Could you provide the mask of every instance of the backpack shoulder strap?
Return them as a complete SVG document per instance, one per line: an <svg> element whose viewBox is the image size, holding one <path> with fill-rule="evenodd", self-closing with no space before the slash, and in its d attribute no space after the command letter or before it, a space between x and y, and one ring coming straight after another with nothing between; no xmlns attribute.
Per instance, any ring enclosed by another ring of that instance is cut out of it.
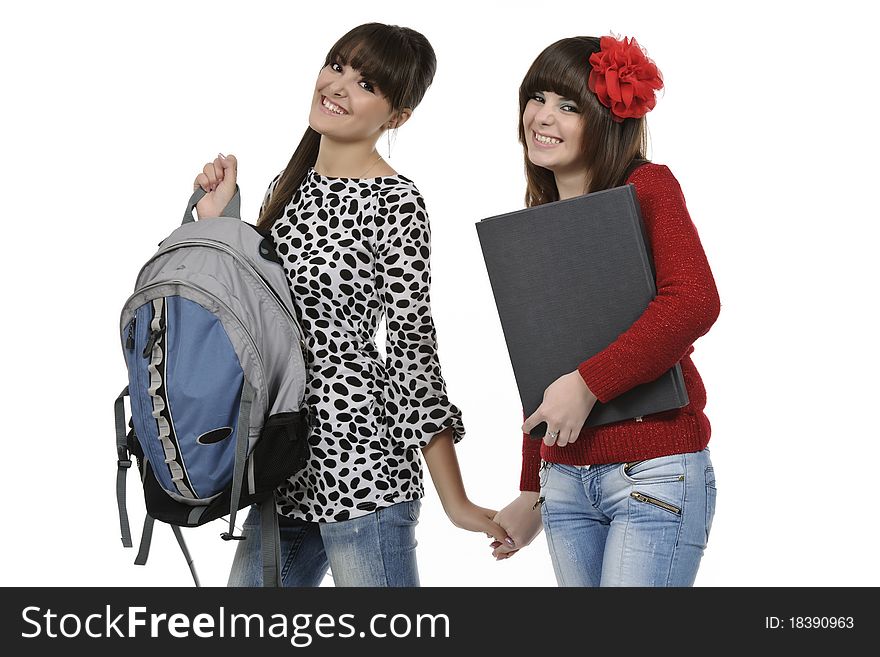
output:
<svg viewBox="0 0 880 657"><path fill-rule="evenodd" d="M180 547L189 567L191 573L196 587L200 587L200 583L194 564L194 562L190 554L186 544L183 538L181 528L175 525L170 525L173 531Z"/></svg>
<svg viewBox="0 0 880 657"><path fill-rule="evenodd" d="M263 587L281 587L280 540L278 517L276 509L274 493L260 504L261 518L261 548L263 567Z"/></svg>
<svg viewBox="0 0 880 657"><path fill-rule="evenodd" d="M239 408L234 467L230 504L229 525L229 531L221 534L221 538L225 540L244 540L244 536L235 534L235 520L241 496L242 482L246 464L249 439L251 407L256 396L256 391L246 378L243 382Z"/></svg>
<svg viewBox="0 0 880 657"><path fill-rule="evenodd" d="M125 547L132 547L132 542L126 504L126 474L132 463L127 446L124 404L124 398L130 393L127 385L117 398L114 404L116 431L117 465L117 478L116 489L122 542Z"/></svg>
<svg viewBox="0 0 880 657"><path fill-rule="evenodd" d="M135 560L135 565L145 565L147 561L151 544L154 520L148 513L145 518L141 541L138 554ZM194 561L189 551L182 534L181 528L176 525L170 525L180 547L191 573L196 587L200 587L200 582L194 565Z"/></svg>

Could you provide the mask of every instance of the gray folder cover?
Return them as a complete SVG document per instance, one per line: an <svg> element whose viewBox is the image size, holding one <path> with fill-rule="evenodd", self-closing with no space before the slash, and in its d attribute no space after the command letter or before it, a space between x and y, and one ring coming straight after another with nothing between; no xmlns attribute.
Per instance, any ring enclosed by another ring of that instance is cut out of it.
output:
<svg viewBox="0 0 880 657"><path fill-rule="evenodd" d="M540 406L545 388L560 376L574 370L583 361L607 347L641 315L656 294L654 271L634 186L628 185L487 218L475 224L525 415L529 416ZM597 426L685 406L688 399L679 363L654 381L639 385L605 404L596 403L585 425ZM532 437L542 437L547 427L543 422L532 431Z"/></svg>

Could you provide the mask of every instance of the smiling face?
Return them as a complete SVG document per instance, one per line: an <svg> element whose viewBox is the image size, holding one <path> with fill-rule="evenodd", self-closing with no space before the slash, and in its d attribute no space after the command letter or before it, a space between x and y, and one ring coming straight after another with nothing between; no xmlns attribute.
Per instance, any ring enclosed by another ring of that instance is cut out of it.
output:
<svg viewBox="0 0 880 657"><path fill-rule="evenodd" d="M372 82L362 77L361 73L348 65L333 60L319 72L309 118L309 125L316 131L323 135L339 141L352 142L370 140L375 141L386 128L393 114L389 101Z"/></svg>
<svg viewBox="0 0 880 657"><path fill-rule="evenodd" d="M583 158L584 119L575 101L567 99L553 92L543 91L532 93L525 105L522 118L524 135L529 159L532 164L551 170L556 176L585 172L587 168Z"/></svg>

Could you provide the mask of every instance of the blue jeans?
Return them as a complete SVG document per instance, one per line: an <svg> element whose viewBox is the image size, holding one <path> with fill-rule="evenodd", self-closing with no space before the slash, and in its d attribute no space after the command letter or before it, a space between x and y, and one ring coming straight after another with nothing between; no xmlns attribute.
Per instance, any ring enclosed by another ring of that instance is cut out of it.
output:
<svg viewBox="0 0 880 657"><path fill-rule="evenodd" d="M417 544L415 533L422 501L416 499L395 504L360 517L339 522L309 522L281 518L280 531L282 582L285 587L318 587L330 568L336 587L418 587L419 580L415 549ZM262 586L262 563L259 507L253 506L241 530L247 539L238 543L228 582L231 587Z"/></svg>
<svg viewBox="0 0 880 657"><path fill-rule="evenodd" d="M692 586L708 539L714 515L716 494L715 477L708 449L699 452L679 454L626 463L579 466L542 462L541 471L542 519L558 586L590 586L673 587Z"/></svg>

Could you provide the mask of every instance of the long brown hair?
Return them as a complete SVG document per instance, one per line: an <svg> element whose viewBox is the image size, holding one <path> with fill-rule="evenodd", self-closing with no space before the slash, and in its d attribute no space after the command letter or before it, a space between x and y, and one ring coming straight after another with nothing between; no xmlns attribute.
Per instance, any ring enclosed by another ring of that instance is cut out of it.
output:
<svg viewBox="0 0 880 657"><path fill-rule="evenodd" d="M613 120L610 112L588 88L590 54L600 51L600 38L581 36L561 39L547 47L532 64L525 76L519 90L519 141L523 145L527 185L525 200L527 208L560 199L553 171L530 163L522 118L526 105L533 93L552 92L576 102L584 120L584 132L582 136L582 158L590 176L590 182L584 193L599 191L624 184L628 175L634 168L647 161L647 127L645 118L628 118L619 123Z"/></svg>
<svg viewBox="0 0 880 657"><path fill-rule="evenodd" d="M331 47L325 58L322 68L333 61L351 66L372 83L388 101L393 112L405 108L416 109L432 81L436 70L436 55L426 36L409 28L379 23L368 23L354 28L344 35ZM268 234L274 222L279 219L309 170L317 161L321 135L309 125L274 189L268 204L258 218L257 227L263 234Z"/></svg>

